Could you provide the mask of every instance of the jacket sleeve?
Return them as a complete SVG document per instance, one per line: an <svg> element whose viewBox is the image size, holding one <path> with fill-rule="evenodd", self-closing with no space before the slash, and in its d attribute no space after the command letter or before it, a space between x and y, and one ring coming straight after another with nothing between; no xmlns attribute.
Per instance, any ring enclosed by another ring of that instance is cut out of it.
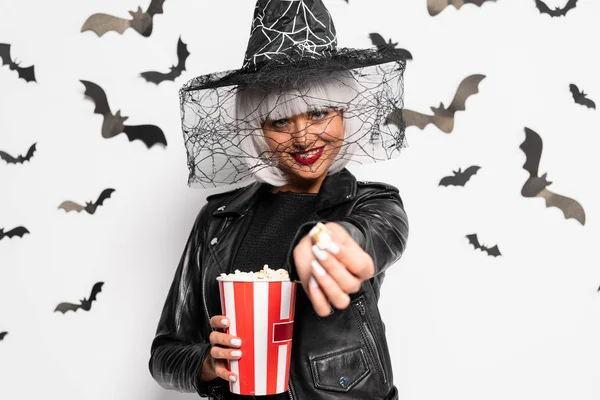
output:
<svg viewBox="0 0 600 400"><path fill-rule="evenodd" d="M337 223L344 227L361 248L371 256L374 262L375 270L374 277L383 272L391 265L400 259L405 250L408 236L408 219L397 188L388 185L385 189L367 194L357 202L350 215L341 218Z"/></svg>
<svg viewBox="0 0 600 400"><path fill-rule="evenodd" d="M214 390L221 385L220 378L210 382L200 382L200 377L203 360L210 346L204 326L206 318L203 309L201 286L201 271L198 267L198 259L201 246L207 211L206 204L199 213L189 236L169 290L159 321L155 337L151 346L151 354L149 362L149 369L152 376L161 387L182 392L195 392L204 397L211 396Z"/></svg>
<svg viewBox="0 0 600 400"><path fill-rule="evenodd" d="M350 236L358 243L360 247L372 257L375 267L375 277L383 272L391 265L400 259L405 249L408 236L408 219L398 189L390 185L384 185L386 187L368 191L357 198L351 212L347 215L336 220L319 222L336 222L346 229ZM294 280L298 280L293 254L293 247L307 234L317 221L309 221L300 227L293 241L288 256L288 262L290 266L290 277Z"/></svg>

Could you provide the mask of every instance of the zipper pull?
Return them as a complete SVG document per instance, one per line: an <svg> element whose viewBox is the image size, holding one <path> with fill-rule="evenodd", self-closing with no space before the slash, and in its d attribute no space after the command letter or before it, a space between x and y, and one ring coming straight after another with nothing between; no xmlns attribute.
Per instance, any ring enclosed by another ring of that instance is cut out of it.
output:
<svg viewBox="0 0 600 400"><path fill-rule="evenodd" d="M366 311L365 308L365 307L362 301L360 301L356 303L356 306L359 311L361 315L364 315Z"/></svg>

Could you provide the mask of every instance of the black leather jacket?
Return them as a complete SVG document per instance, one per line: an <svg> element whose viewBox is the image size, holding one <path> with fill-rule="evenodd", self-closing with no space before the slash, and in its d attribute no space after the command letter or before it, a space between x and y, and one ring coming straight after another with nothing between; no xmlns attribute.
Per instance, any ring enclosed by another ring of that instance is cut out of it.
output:
<svg viewBox="0 0 600 400"><path fill-rule="evenodd" d="M408 232L408 224L402 201L395 187L383 183L369 182L358 182L348 169L326 176L316 199L316 210L309 221L300 227L288 254L291 278L297 278L292 252L295 245L317 221L326 222L334 221L342 225L359 245L373 258L376 270L374 277L363 283L359 292L351 295L351 306L342 310L334 309L328 317L321 318L317 316L303 290L297 291L292 357L288 395L292 399L304 400L321 399L397 399L397 390L393 383L392 368L383 324L377 304L385 269L399 259L405 249ZM194 224L171 285L151 348L149 367L152 376L162 387L183 392L195 392L202 396L223 399L229 383L219 378L207 383L199 381L203 359L210 346L208 339L211 329L208 321L211 316L221 314L217 277L221 272L228 272L243 234L249 225L259 189L264 183L256 182L242 188L208 197Z"/></svg>

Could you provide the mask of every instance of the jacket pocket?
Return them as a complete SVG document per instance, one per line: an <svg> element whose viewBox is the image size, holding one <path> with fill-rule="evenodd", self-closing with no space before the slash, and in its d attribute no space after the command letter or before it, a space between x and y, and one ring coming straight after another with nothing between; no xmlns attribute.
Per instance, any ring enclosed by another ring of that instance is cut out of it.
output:
<svg viewBox="0 0 600 400"><path fill-rule="evenodd" d="M375 370L381 383L383 384L387 383L387 378L382 358L380 354L380 347L378 343L368 316L368 308L366 303L366 299L363 294L352 302L352 312L363 337L369 356L372 361Z"/></svg>
<svg viewBox="0 0 600 400"><path fill-rule="evenodd" d="M360 347L321 356L310 358L310 364L316 388L341 392L347 392L359 383L370 371L365 354L364 349Z"/></svg>

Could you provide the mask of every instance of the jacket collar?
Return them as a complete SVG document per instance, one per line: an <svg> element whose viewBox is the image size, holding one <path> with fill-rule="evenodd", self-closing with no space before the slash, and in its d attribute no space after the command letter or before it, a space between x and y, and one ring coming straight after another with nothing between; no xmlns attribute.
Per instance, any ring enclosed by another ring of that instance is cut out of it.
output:
<svg viewBox="0 0 600 400"><path fill-rule="evenodd" d="M332 207L355 198L357 191L357 181L353 174L345 168L340 171L326 176L318 193L316 198L315 211L318 212L324 209ZM213 212L213 216L217 216L231 213L242 214L252 207L262 190L267 190L272 186L263 182L255 182L235 192L231 197L224 199L223 203Z"/></svg>

